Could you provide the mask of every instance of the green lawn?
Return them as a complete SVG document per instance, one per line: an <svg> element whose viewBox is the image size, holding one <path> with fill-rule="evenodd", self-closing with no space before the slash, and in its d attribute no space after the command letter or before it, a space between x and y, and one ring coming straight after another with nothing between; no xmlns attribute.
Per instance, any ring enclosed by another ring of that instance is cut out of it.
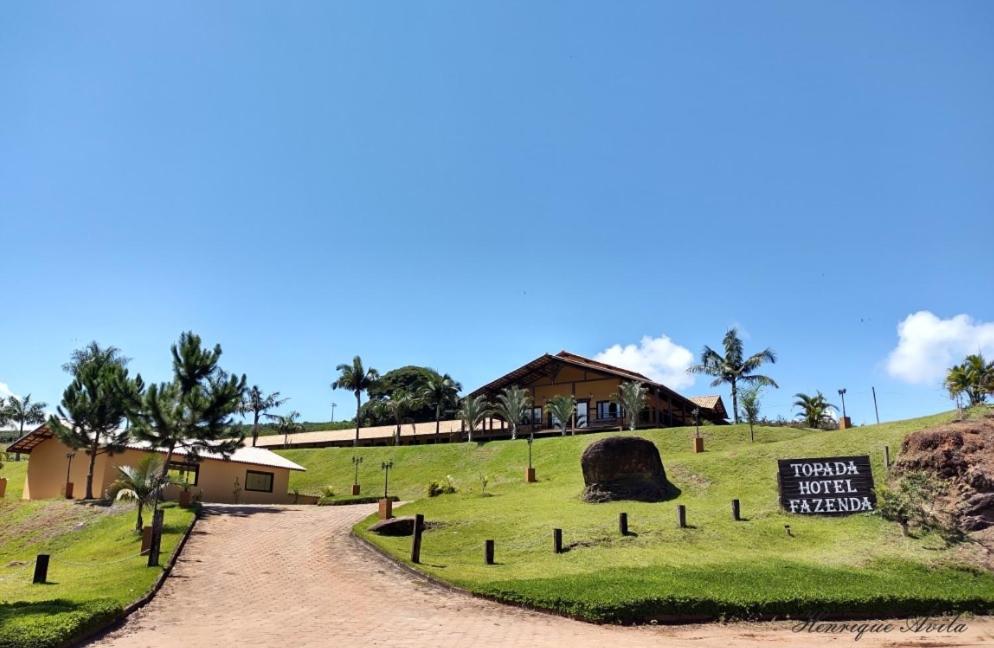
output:
<svg viewBox="0 0 994 648"><path fill-rule="evenodd" d="M21 461L6 461L0 471L0 477L5 477L8 481L5 498L8 501L21 499L27 466L28 464L26 455L21 456L25 459Z"/></svg>
<svg viewBox="0 0 994 648"><path fill-rule="evenodd" d="M0 502L0 622L0 648L61 646L109 618L113 618L124 607L141 597L152 585L161 572L161 568L147 568L145 557L139 556L140 540L134 530L135 510L131 505L95 506L57 500L27 502L13 500L9 496ZM194 512L167 504L162 548L164 564L193 518ZM31 583L35 556L41 553L51 554L48 583L36 586ZM3 473L10 479L12 471L8 463Z"/></svg>
<svg viewBox="0 0 994 648"><path fill-rule="evenodd" d="M757 427L756 443L749 443L747 426L703 427L708 452L696 456L690 450L693 429L676 428L638 432L657 443L669 478L681 491L676 499L663 503L584 504L578 497L583 487L578 456L602 434L537 440L533 448L539 484L522 483L528 447L525 441L361 449L363 494L382 489L381 461L392 458L391 493L414 502L396 510L398 514L425 513L426 519L442 525L425 533L420 570L475 592L600 621L631 622L676 615L714 617L798 614L807 610L901 612L930 609L994 610L994 576L971 569L979 549L972 545L945 550L937 537L903 538L898 527L872 514L835 518L787 516L779 511L776 486L776 458L870 454L878 483L884 478L883 445L889 445L895 457L907 432L953 418L950 413L920 419L832 432ZM330 484L338 495L345 494L352 479L351 448L280 451L309 470L293 478L292 485L308 493ZM366 533L367 519L356 530L403 561L408 559L410 538L384 538ZM425 499L427 481L442 480L451 474L460 493ZM496 541L497 566L483 566L482 544L489 537ZM570 552L552 554L552 528L561 527ZM622 537L617 532L617 516L627 511L634 536ZM676 528L676 504L687 505L689 529ZM734 522L729 512L732 498L741 499L744 522ZM480 475L488 476L487 494L483 495ZM784 531L789 522L793 538Z"/></svg>

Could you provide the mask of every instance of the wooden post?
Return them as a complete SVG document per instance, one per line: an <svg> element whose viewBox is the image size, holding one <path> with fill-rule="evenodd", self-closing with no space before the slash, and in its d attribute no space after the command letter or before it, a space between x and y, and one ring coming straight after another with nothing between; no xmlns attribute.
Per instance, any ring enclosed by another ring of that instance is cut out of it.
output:
<svg viewBox="0 0 994 648"><path fill-rule="evenodd" d="M732 514L733 520L737 521L741 521L740 510L740 499L732 499Z"/></svg>
<svg viewBox="0 0 994 648"><path fill-rule="evenodd" d="M626 536L629 534L628 525L628 518L627 513L623 512L619 514L619 531L622 536Z"/></svg>
<svg viewBox="0 0 994 648"><path fill-rule="evenodd" d="M884 457L885 469L889 470L891 464L890 457L890 453L889 446L885 445L884 448Z"/></svg>
<svg viewBox="0 0 994 648"><path fill-rule="evenodd" d="M485 541L485 565L494 565L494 540L489 539Z"/></svg>
<svg viewBox="0 0 994 648"><path fill-rule="evenodd" d="M686 509L685 505L678 505L677 510L678 524L679 528L686 528Z"/></svg>
<svg viewBox="0 0 994 648"><path fill-rule="evenodd" d="M558 554L562 552L562 529L556 527L553 531L553 535L554 553Z"/></svg>
<svg viewBox="0 0 994 648"><path fill-rule="evenodd" d="M36 558L33 580L33 584L43 584L47 582L47 573L49 564L50 556L46 554L39 554Z"/></svg>
<svg viewBox="0 0 994 648"><path fill-rule="evenodd" d="M424 524L424 516L418 512L415 516L413 536L412 540L411 559L412 563L420 563L420 555L422 539L422 535Z"/></svg>

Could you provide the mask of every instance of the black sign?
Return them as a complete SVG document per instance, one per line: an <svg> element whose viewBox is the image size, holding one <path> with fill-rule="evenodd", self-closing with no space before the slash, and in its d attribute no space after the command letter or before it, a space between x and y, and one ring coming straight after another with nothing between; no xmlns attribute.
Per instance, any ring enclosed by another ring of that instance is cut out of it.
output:
<svg viewBox="0 0 994 648"><path fill-rule="evenodd" d="M792 459L782 459L778 461L779 467L778 481L782 508L789 513L808 515L843 515L876 510L876 500L869 456Z"/></svg>

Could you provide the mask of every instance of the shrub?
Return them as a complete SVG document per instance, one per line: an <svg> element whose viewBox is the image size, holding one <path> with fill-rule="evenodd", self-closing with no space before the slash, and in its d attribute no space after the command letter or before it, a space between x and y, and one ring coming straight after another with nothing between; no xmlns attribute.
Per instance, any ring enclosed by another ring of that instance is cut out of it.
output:
<svg viewBox="0 0 994 648"><path fill-rule="evenodd" d="M333 498L335 495L333 487L331 485L327 485L322 488L321 493L321 497L326 498Z"/></svg>
<svg viewBox="0 0 994 648"><path fill-rule="evenodd" d="M437 481L429 481L427 488L427 493L428 497L435 497L443 493L443 489Z"/></svg>
<svg viewBox="0 0 994 648"><path fill-rule="evenodd" d="M0 648L53 648L70 645L83 636L97 629L121 615L123 611L119 604L111 600L102 599L80 602L60 599L32 602L20 601L0 604Z"/></svg>
<svg viewBox="0 0 994 648"><path fill-rule="evenodd" d="M451 475L447 476L444 484L434 480L430 482L427 487L427 493L428 497L436 497L443 494L453 494L457 492L454 480Z"/></svg>

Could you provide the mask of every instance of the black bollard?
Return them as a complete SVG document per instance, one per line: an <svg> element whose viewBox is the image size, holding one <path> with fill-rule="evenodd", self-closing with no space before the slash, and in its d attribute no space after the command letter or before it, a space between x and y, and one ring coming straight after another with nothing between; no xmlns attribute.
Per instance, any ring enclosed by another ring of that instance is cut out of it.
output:
<svg viewBox="0 0 994 648"><path fill-rule="evenodd" d="M889 470L891 464L890 457L890 453L889 446L884 445L884 457L885 469Z"/></svg>
<svg viewBox="0 0 994 648"><path fill-rule="evenodd" d="M485 564L490 565L494 565L494 540L489 539L485 541Z"/></svg>
<svg viewBox="0 0 994 648"><path fill-rule="evenodd" d="M43 584L47 582L47 573L49 564L50 556L46 554L37 555L33 579L33 584Z"/></svg>
<svg viewBox="0 0 994 648"><path fill-rule="evenodd" d="M686 509L685 505L678 505L677 510L678 524L679 528L687 528L686 519Z"/></svg>
<svg viewBox="0 0 994 648"><path fill-rule="evenodd" d="M733 520L737 521L741 521L740 510L740 501L737 499L732 499L732 514Z"/></svg>
<svg viewBox="0 0 994 648"><path fill-rule="evenodd" d="M558 554L562 553L563 549L562 540L562 529L557 528L553 529L553 533L554 553Z"/></svg>
<svg viewBox="0 0 994 648"><path fill-rule="evenodd" d="M415 515L411 554L411 561L414 563L420 563L420 556L422 540L422 534L424 526L424 516L420 513Z"/></svg>
<svg viewBox="0 0 994 648"><path fill-rule="evenodd" d="M628 525L628 518L627 513L623 512L619 514L619 531L622 536L626 536L629 534Z"/></svg>

